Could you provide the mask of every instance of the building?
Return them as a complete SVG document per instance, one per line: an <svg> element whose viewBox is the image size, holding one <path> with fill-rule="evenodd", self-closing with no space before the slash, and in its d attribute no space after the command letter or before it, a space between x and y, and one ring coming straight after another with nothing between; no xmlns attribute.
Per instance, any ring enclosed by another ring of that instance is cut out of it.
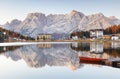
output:
<svg viewBox="0 0 120 79"><path fill-rule="evenodd" d="M49 41L52 40L52 35L50 34L40 34L38 35L36 40L47 41L45 40Z"/></svg>
<svg viewBox="0 0 120 79"><path fill-rule="evenodd" d="M95 30L90 30L90 38L95 39L102 39L103 37L103 29L93 29Z"/></svg>
<svg viewBox="0 0 120 79"><path fill-rule="evenodd" d="M116 35L112 35L111 38L111 40L118 40L119 38L120 37Z"/></svg>
<svg viewBox="0 0 120 79"><path fill-rule="evenodd" d="M74 40L78 40L78 36L72 36L73 41Z"/></svg>
<svg viewBox="0 0 120 79"><path fill-rule="evenodd" d="M109 35L104 35L103 38L105 40L111 40L111 36Z"/></svg>

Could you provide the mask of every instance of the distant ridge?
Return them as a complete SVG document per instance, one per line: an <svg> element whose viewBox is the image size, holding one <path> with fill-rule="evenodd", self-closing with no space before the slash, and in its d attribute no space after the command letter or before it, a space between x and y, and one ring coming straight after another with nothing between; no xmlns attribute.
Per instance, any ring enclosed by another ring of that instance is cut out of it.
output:
<svg viewBox="0 0 120 79"><path fill-rule="evenodd" d="M22 21L20 21L16 19L12 21L10 22L12 23L7 23L4 25L1 26L5 28L6 28L6 29L21 33L23 35L25 35L33 37L37 37L38 34L43 33L47 33L51 34L56 33L62 34L60 33L71 33L73 31L87 30L94 29L105 29L116 24L116 25L120 24L120 20L114 17L115 16L109 17L104 16L102 13L99 13L91 15L87 15L87 16L81 12L75 11L77 10L72 10L70 13L66 14L54 14L46 15L43 13L29 13L26 18Z"/></svg>

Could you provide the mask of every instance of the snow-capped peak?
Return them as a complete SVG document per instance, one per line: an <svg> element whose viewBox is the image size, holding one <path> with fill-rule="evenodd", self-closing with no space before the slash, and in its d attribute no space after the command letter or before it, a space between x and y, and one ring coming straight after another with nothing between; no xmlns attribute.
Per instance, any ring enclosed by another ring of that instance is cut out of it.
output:
<svg viewBox="0 0 120 79"><path fill-rule="evenodd" d="M103 17L104 16L103 13L98 13L94 15L99 16Z"/></svg>
<svg viewBox="0 0 120 79"><path fill-rule="evenodd" d="M79 13L75 10L72 10L70 13L71 16L77 14L75 13Z"/></svg>
<svg viewBox="0 0 120 79"><path fill-rule="evenodd" d="M38 18L42 16L45 16L45 14L41 13L36 13L38 12L34 13L29 13L26 18L32 18L37 17Z"/></svg>
<svg viewBox="0 0 120 79"><path fill-rule="evenodd" d="M68 14L71 16L77 16L81 17L81 18L85 16L82 12L79 12L75 10L73 10Z"/></svg>
<svg viewBox="0 0 120 79"><path fill-rule="evenodd" d="M17 26L23 21L17 20L19 19L15 19L10 22L11 23L8 22L4 25L2 26L5 28L12 31L15 31L16 27Z"/></svg>
<svg viewBox="0 0 120 79"><path fill-rule="evenodd" d="M113 19L118 19L114 16L111 16L108 18Z"/></svg>

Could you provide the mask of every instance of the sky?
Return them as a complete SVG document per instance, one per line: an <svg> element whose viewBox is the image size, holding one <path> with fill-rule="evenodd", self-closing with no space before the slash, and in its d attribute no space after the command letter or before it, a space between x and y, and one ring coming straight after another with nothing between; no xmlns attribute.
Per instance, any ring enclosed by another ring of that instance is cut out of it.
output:
<svg viewBox="0 0 120 79"><path fill-rule="evenodd" d="M64 14L69 13L73 10L76 10L85 14L85 15L89 15L97 13L102 13L106 16L116 16L119 20L120 18L120 0L0 0L0 24L3 24L7 22L11 22L11 20L15 19L24 20L28 13L32 13L39 12L45 13L46 15L51 14Z"/></svg>

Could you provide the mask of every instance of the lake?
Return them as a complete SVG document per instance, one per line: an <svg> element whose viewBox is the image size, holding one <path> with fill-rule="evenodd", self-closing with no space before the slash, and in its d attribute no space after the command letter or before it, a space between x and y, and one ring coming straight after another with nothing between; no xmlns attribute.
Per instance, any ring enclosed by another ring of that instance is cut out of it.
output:
<svg viewBox="0 0 120 79"><path fill-rule="evenodd" d="M0 79L119 79L120 77L120 68L119 70L120 64L120 43L116 42L108 42L104 43L98 42L93 42L89 43L47 43L23 45L11 46L0 46ZM100 61L90 61L89 58L103 59L102 60L102 62ZM81 59L79 59L83 57L88 58L88 61L84 61ZM111 62L115 62L117 61L118 64L114 66ZM110 63L107 62L107 64L106 61L109 61ZM103 62L104 62L105 62L104 65Z"/></svg>

